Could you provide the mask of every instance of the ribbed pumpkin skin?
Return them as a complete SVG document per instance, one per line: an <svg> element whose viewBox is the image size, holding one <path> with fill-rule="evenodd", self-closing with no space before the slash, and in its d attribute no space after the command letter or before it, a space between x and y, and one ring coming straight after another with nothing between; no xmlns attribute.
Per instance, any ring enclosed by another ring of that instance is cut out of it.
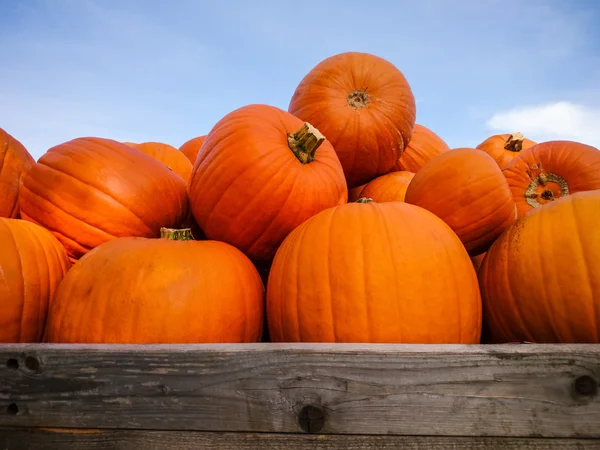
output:
<svg viewBox="0 0 600 450"><path fill-rule="evenodd" d="M35 161L25 148L20 142L5 131L0 128L0 217L11 218L17 218L19 215L19 204L18 200L21 177L25 173L35 164Z"/></svg>
<svg viewBox="0 0 600 450"><path fill-rule="evenodd" d="M489 137L476 147L476 148L489 154L497 162L498 166L502 169L516 157L520 152L536 145L537 143L529 139L525 138L522 140L521 149L517 152L505 149L504 147L513 135L509 134L500 134Z"/></svg>
<svg viewBox="0 0 600 450"><path fill-rule="evenodd" d="M0 343L17 343L40 342L44 332L48 307L59 284L70 267L70 262L64 249L51 233L40 226L24 220L0 218Z"/></svg>
<svg viewBox="0 0 600 450"><path fill-rule="evenodd" d="M403 171L394 172L378 177L367 184L360 193L360 197L369 198L378 203L394 201L404 201L407 188L415 174L411 172Z"/></svg>
<svg viewBox="0 0 600 450"><path fill-rule="evenodd" d="M515 204L505 178L494 160L487 154L479 150L467 148L461 148L446 152L432 159L414 176L407 189L405 201L425 208L439 217L451 227L461 240L472 257L485 252L498 236L516 219Z"/></svg>
<svg viewBox="0 0 600 450"><path fill-rule="evenodd" d="M352 52L347 52L327 58L314 67L301 81L294 93L287 111L318 128L331 143L338 155L350 188L366 183L378 176L388 173L400 157L412 135L416 112L414 95L405 77L392 63L371 54ZM360 101L360 93L356 94L357 90L368 93L367 103Z"/></svg>
<svg viewBox="0 0 600 450"><path fill-rule="evenodd" d="M478 273L484 306L484 316L487 324L486 341L493 343L526 341L540 343L600 343L600 227L600 190L576 193L535 209L518 220L491 246Z"/></svg>
<svg viewBox="0 0 600 450"><path fill-rule="evenodd" d="M216 343L257 342L262 333L264 316L264 288L259 274L248 258L236 249L224 243L212 241L174 241L163 239L150 239L133 237L111 241L100 246L81 259L65 277L57 292L49 314L45 341L55 343L129 343L133 344L168 343Z"/></svg>
<svg viewBox="0 0 600 450"><path fill-rule="evenodd" d="M556 175L564 180L570 194L583 191L600 189L600 151L594 147L573 141L548 141L536 145L519 153L504 169L503 173L508 183L517 206L517 212L519 217L536 207L528 203L527 192L529 186L543 174L552 176ZM545 187L539 183L536 189L538 196L528 201L537 204L545 204L562 196L560 187L556 182L548 181ZM544 191L550 192L550 198L544 199Z"/></svg>
<svg viewBox="0 0 600 450"><path fill-rule="evenodd" d="M301 225L288 236L278 251L270 271L267 292L267 311L270 336L273 341L312 342L431 343L479 343L481 328L481 301L474 268L460 240L441 220L422 208L400 202L372 203L351 203L323 211Z"/></svg>
<svg viewBox="0 0 600 450"><path fill-rule="evenodd" d="M400 158L394 167L395 171L407 171L415 173L419 171L423 165L436 156L451 149L444 140L428 128L419 124L414 125L412 136Z"/></svg>
<svg viewBox="0 0 600 450"><path fill-rule="evenodd" d="M161 227L176 227L186 218L188 209L186 186L182 178L151 157L127 145L112 140L99 138L78 138L49 149L24 177L20 200L22 218L40 224L50 230L65 247L72 261L78 259L90 250L104 242L120 237L134 236L159 237Z"/></svg>
<svg viewBox="0 0 600 450"><path fill-rule="evenodd" d="M303 126L303 122L285 111L266 105L248 105L232 112L219 121L207 136L196 161L190 187L190 204L196 221L208 238L229 243L241 250L255 262L267 263L271 261L277 248L290 231L301 223L323 209L347 202L347 188L341 165L331 144L326 140L317 148L314 160L303 165L288 146L287 133L296 132Z"/></svg>
<svg viewBox="0 0 600 450"><path fill-rule="evenodd" d="M167 144L156 142L145 142L141 143L127 143L127 144L136 148L166 165L174 172L180 176L188 183L192 172L192 165L185 155L182 154L179 150L172 146Z"/></svg>
<svg viewBox="0 0 600 450"><path fill-rule="evenodd" d="M193 166L195 162L198 153L207 135L203 135L191 139L182 144L178 151L182 152L186 156Z"/></svg>
<svg viewBox="0 0 600 450"><path fill-rule="evenodd" d="M348 202L354 202L360 198L362 190L364 189L367 184L366 182L365 184L352 188L348 189Z"/></svg>

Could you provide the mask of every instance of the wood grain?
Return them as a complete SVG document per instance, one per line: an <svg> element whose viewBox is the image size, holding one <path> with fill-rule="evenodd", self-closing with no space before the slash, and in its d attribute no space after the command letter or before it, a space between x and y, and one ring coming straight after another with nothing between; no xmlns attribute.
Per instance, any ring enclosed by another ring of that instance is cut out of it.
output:
<svg viewBox="0 0 600 450"><path fill-rule="evenodd" d="M310 430L322 434L369 434L382 435L548 437L599 438L600 434L600 400L596 384L600 378L600 345L479 345L475 346L399 345L254 344L249 345L125 346L55 345L0 345L0 405L6 412L0 415L0 426L19 427L96 428L292 433L304 433L298 419L304 407L310 405L322 413L322 422Z"/></svg>
<svg viewBox="0 0 600 450"><path fill-rule="evenodd" d="M264 434L175 431L97 430L81 430L75 433L67 430L19 429L0 429L0 448L4 450L198 450L248 450L252 449L271 450L397 450L540 450L600 450L600 440L481 437L384 436L356 435L324 435Z"/></svg>

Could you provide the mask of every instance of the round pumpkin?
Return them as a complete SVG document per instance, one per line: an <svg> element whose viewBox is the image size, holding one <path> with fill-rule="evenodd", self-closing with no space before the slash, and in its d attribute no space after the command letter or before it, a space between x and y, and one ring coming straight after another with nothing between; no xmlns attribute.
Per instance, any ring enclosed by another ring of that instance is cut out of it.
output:
<svg viewBox="0 0 600 450"><path fill-rule="evenodd" d="M178 151L182 152L188 159L192 165L194 164L198 153L207 135L203 135L191 139L182 144Z"/></svg>
<svg viewBox="0 0 600 450"><path fill-rule="evenodd" d="M600 190L573 194L537 208L519 219L493 244L487 253L479 272L479 279L483 301L486 326L486 341L493 343L518 342L525 341L539 343L600 343L600 199Z"/></svg>
<svg viewBox="0 0 600 450"><path fill-rule="evenodd" d="M366 182L365 184L352 188L348 188L348 202L354 202L361 198L361 193L365 186L366 186Z"/></svg>
<svg viewBox="0 0 600 450"><path fill-rule="evenodd" d="M403 171L396 171L376 178L367 184L362 190L359 196L369 198L378 203L394 201L404 201L406 192L409 185L415 174L411 172Z"/></svg>
<svg viewBox="0 0 600 450"><path fill-rule="evenodd" d="M225 243L213 241L193 241L189 230L163 230L163 240L134 237L114 240L97 247L74 265L57 290L48 318L45 341L53 343L181 344L186 343L233 343L256 342L262 336L264 317L264 287L256 268L240 251Z"/></svg>
<svg viewBox="0 0 600 450"><path fill-rule="evenodd" d="M171 170L181 176L188 184L192 171L192 163L179 150L172 146L167 144L156 142L145 142L141 143L127 143L127 144L136 148L163 163Z"/></svg>
<svg viewBox="0 0 600 450"><path fill-rule="evenodd" d="M583 191L600 189L600 151L594 147L573 141L546 141L523 151L506 166L503 171L508 183L517 206L517 212L519 217L536 207L546 204L567 195Z"/></svg>
<svg viewBox="0 0 600 450"><path fill-rule="evenodd" d="M523 150L525 150L537 144L537 143L524 137L522 133L516 132L518 133L506 134L500 134L494 135L488 138L476 147L476 148L485 152L492 156L499 166L502 169Z"/></svg>
<svg viewBox="0 0 600 450"><path fill-rule="evenodd" d="M186 218L188 209L186 186L184 180L155 159L129 146L113 140L98 138L78 138L49 149L24 177L20 196L21 214L23 218L39 224L50 230L65 247L70 258L76 260L101 243L120 237L134 236L159 237L161 226L176 227Z"/></svg>
<svg viewBox="0 0 600 450"><path fill-rule="evenodd" d="M481 328L481 302L475 271L467 253L454 232L437 217L422 208L400 202L377 203L362 199L357 202L334 207L319 213L295 229L285 240L277 252L269 275L267 293L267 312L270 337L273 342L418 343L479 343Z"/></svg>
<svg viewBox="0 0 600 450"><path fill-rule="evenodd" d="M444 140L428 128L419 124L415 124L413 131L412 136L400 158L394 166L394 170L399 171L407 171L415 173L419 171L426 162L438 155L451 149Z"/></svg>
<svg viewBox="0 0 600 450"><path fill-rule="evenodd" d="M70 267L70 262L63 247L50 232L40 226L24 220L4 218L0 218L0 343L22 343L41 342L45 327L48 307L59 284Z"/></svg>
<svg viewBox="0 0 600 450"><path fill-rule="evenodd" d="M11 218L15 218L19 217L19 204L18 200L21 181L22 177L36 162L20 142L5 131L0 128L0 217Z"/></svg>
<svg viewBox="0 0 600 450"><path fill-rule="evenodd" d="M411 181L406 192L405 202L423 207L434 213L448 224L460 238L471 256L485 252L498 236L516 219L515 204L510 190L501 170L493 159L483 151L467 148L459 148L440 154L424 165Z"/></svg>
<svg viewBox="0 0 600 450"><path fill-rule="evenodd" d="M230 243L244 252L255 262L269 263L283 240L295 227L321 210L347 201L347 188L342 168L333 147L315 128L283 110L267 105L248 105L232 112L219 121L207 136L195 163L189 191L191 207L196 221L208 238Z"/></svg>
<svg viewBox="0 0 600 450"><path fill-rule="evenodd" d="M289 112L319 129L331 143L338 155L350 188L366 183L376 177L390 172L410 140L415 120L416 109L414 95L404 75L389 61L367 53L347 52L330 57L322 61L303 78L294 93L288 108Z"/></svg>

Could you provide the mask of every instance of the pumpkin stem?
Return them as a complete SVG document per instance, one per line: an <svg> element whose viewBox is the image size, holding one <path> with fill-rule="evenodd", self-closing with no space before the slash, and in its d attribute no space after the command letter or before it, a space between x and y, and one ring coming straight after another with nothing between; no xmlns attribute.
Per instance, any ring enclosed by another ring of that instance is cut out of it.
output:
<svg viewBox="0 0 600 450"><path fill-rule="evenodd" d="M522 149L523 142L525 138L523 134L519 132L517 132L510 135L506 141L504 147L506 150L514 152L520 152Z"/></svg>
<svg viewBox="0 0 600 450"><path fill-rule="evenodd" d="M373 202L373 200L372 198L362 197L357 200L356 199L356 203L360 203L364 204L368 203Z"/></svg>
<svg viewBox="0 0 600 450"><path fill-rule="evenodd" d="M306 121L301 128L296 133L288 133L288 146L297 158L302 164L307 164L314 160L316 151L325 139L325 137L314 127Z"/></svg>
<svg viewBox="0 0 600 450"><path fill-rule="evenodd" d="M562 197L569 195L569 190L567 182L564 179L557 175L552 173L540 173L537 177L533 179L524 194L527 203L534 208Z"/></svg>
<svg viewBox="0 0 600 450"><path fill-rule="evenodd" d="M347 102L349 106L356 109L363 108L367 106L369 102L369 94L365 91L360 89L356 89L349 94L347 98Z"/></svg>
<svg viewBox="0 0 600 450"><path fill-rule="evenodd" d="M195 240L190 228L179 229L175 229L163 227L160 230L161 236L159 236L163 239L182 241Z"/></svg>

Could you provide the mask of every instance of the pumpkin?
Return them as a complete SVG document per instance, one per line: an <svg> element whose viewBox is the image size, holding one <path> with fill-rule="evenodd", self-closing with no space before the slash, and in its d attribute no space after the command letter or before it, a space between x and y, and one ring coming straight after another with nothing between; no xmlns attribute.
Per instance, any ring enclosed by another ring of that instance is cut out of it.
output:
<svg viewBox="0 0 600 450"><path fill-rule="evenodd" d="M401 155L410 139L415 121L416 107L413 93L404 75L389 61L368 53L348 52L330 57L322 61L303 78L293 94L288 111L299 118L312 124L330 141L338 155L350 188L366 183L376 177L390 172Z"/></svg>
<svg viewBox="0 0 600 450"><path fill-rule="evenodd" d="M348 202L354 202L358 200L361 196L362 191L366 185L366 182L365 184L352 188L348 188Z"/></svg>
<svg viewBox="0 0 600 450"><path fill-rule="evenodd" d="M238 343L259 341L263 331L264 311L264 287L256 268L240 251L225 243L213 241L194 241L188 230L173 230L163 229L162 240L134 237L117 239L99 246L80 260L65 277L58 289L49 312L45 341L53 343L181 344L186 343Z"/></svg>
<svg viewBox="0 0 600 450"><path fill-rule="evenodd" d="M134 236L155 237L160 236L160 227L177 227L187 215L188 207L185 181L155 159L129 146L113 140L98 138L78 138L49 149L24 177L20 196L21 214L23 218L39 224L50 230L65 247L71 260L76 260L92 249L104 242L120 237Z"/></svg>
<svg viewBox="0 0 600 450"><path fill-rule="evenodd" d="M394 170L399 171L407 171L415 173L419 171L425 163L434 157L450 149L446 142L435 133L428 128L419 124L414 125L412 136L400 158L394 166Z"/></svg>
<svg viewBox="0 0 600 450"><path fill-rule="evenodd" d="M506 134L499 134L489 137L476 147L476 148L485 152L492 156L499 166L502 169L523 150L525 150L535 145L535 142L524 137L522 133L516 132L518 133Z"/></svg>
<svg viewBox="0 0 600 450"><path fill-rule="evenodd" d="M498 236L516 219L515 204L506 180L493 158L483 151L469 148L459 148L440 154L424 165L411 181L406 192L405 202L423 207L432 212L446 222L460 238L471 256L485 252Z"/></svg>
<svg viewBox="0 0 600 450"><path fill-rule="evenodd" d="M207 135L203 135L191 139L182 144L178 151L182 152L188 159L192 165L194 164L198 153Z"/></svg>
<svg viewBox="0 0 600 450"><path fill-rule="evenodd" d="M208 134L195 163L189 191L191 208L196 221L208 238L229 243L240 249L255 262L269 263L283 240L295 227L321 210L347 201L347 189L342 167L332 145L311 125L276 107L265 105L248 105L234 111L222 118Z"/></svg>
<svg viewBox="0 0 600 450"><path fill-rule="evenodd" d="M156 142L145 142L141 143L126 143L131 146L132 146L154 158L166 165L171 170L181 176L188 184L192 170L192 163L177 149L167 144Z"/></svg>
<svg viewBox="0 0 600 450"><path fill-rule="evenodd" d="M378 203L394 201L404 201L407 188L415 174L411 172L403 171L393 172L374 179L364 187L360 194L361 197L369 198Z"/></svg>
<svg viewBox="0 0 600 450"><path fill-rule="evenodd" d="M277 252L269 275L267 293L267 312L270 337L273 342L404 343L479 343L481 328L481 303L476 274L466 251L454 232L440 219L422 208L400 202L376 203L365 198L355 203L349 203L322 211L291 232Z"/></svg>
<svg viewBox="0 0 600 450"><path fill-rule="evenodd" d="M18 200L20 185L23 174L27 172L35 162L24 146L20 142L5 131L0 128L0 217L11 218L17 218L19 215L19 205Z"/></svg>
<svg viewBox="0 0 600 450"><path fill-rule="evenodd" d="M484 253L471 257L471 260L476 271L477 272L478 272L480 268L486 253Z"/></svg>
<svg viewBox="0 0 600 450"><path fill-rule="evenodd" d="M506 166L503 171L517 206L517 212L519 217L536 207L546 204L567 195L582 191L600 189L600 151L594 147L573 141L546 141L523 151Z"/></svg>
<svg viewBox="0 0 600 450"><path fill-rule="evenodd" d="M24 220L5 218L0 218L0 343L18 343L39 342L43 336L49 304L60 282L70 267L70 262L63 247L50 232L40 226Z"/></svg>
<svg viewBox="0 0 600 450"><path fill-rule="evenodd" d="M507 230L491 247L487 253L479 272L479 276L486 326L486 341L493 343L518 342L525 341L539 343L600 343L600 202L600 190L580 192L541 206L524 215Z"/></svg>

